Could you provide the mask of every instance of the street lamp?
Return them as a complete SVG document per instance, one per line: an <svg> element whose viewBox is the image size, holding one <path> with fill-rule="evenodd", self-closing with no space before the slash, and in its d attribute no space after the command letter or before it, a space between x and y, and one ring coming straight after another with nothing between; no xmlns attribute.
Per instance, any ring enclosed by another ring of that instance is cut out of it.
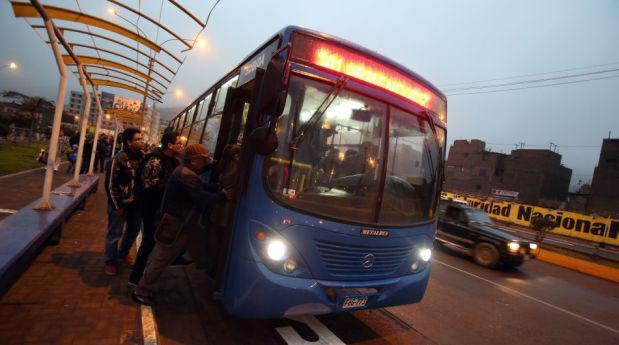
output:
<svg viewBox="0 0 619 345"><path fill-rule="evenodd" d="M198 46L198 48L203 49L205 49L207 45L205 39L199 37L195 39L187 39L183 38L182 41L193 41L192 48L188 48L181 51L181 52L185 52L191 50L194 46ZM176 41L180 41L182 40L176 38L172 38L167 40L166 40L159 44L161 46L169 42Z"/></svg>
<svg viewBox="0 0 619 345"><path fill-rule="evenodd" d="M7 68L11 69L12 70L18 69L16 68L18 67L17 64L15 62L11 62L7 64L1 66L2 69Z"/></svg>

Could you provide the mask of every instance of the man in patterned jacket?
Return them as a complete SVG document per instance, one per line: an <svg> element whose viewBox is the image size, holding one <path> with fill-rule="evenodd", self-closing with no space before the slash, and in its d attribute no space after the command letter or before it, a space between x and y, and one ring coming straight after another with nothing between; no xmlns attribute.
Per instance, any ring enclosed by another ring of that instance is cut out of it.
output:
<svg viewBox="0 0 619 345"><path fill-rule="evenodd" d="M129 284L133 285L137 285L142 275L149 256L154 246L154 235L156 228L156 215L162 201L165 188L168 179L174 170L180 163L179 157L183 147L179 132L169 131L162 135L161 143L161 147L154 150L144 158L139 174L139 178L141 213L143 223L142 236L142 241L138 251L133 269L129 279Z"/></svg>
<svg viewBox="0 0 619 345"><path fill-rule="evenodd" d="M105 240L105 274L110 276L117 275L119 263L132 265L134 260L129 256L129 252L139 232L141 223L139 203L136 193L137 172L143 158L142 150L145 144L140 130L133 128L126 128L122 134L123 146L122 150L113 158L107 171L105 184L108 197L108 230ZM126 224L125 230L123 235L123 228ZM117 244L121 240L120 248Z"/></svg>

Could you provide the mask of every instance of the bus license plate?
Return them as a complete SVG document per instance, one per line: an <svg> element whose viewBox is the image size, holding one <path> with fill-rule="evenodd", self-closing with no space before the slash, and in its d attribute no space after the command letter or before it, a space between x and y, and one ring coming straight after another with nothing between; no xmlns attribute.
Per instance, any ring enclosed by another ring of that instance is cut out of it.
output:
<svg viewBox="0 0 619 345"><path fill-rule="evenodd" d="M343 309L356 308L362 307L366 306L368 299L367 295L366 297L346 297L344 300L342 307Z"/></svg>

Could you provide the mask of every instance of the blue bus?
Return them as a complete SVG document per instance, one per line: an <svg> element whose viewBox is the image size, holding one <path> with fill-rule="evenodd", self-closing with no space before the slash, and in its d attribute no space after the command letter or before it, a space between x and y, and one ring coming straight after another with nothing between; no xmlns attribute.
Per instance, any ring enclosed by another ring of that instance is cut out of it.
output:
<svg viewBox="0 0 619 345"><path fill-rule="evenodd" d="M208 232L216 234L216 249L209 253L217 263L215 297L222 300L228 313L245 318L273 318L309 314L321 314L415 303L422 299L429 279L431 255L437 220L437 209L443 178L446 130L446 97L430 83L400 64L348 41L308 29L290 26L276 34L176 116L169 124L189 143L201 143L219 160L225 145L237 143L242 147L236 195L227 212ZM219 177L212 173L209 178L215 183Z"/></svg>

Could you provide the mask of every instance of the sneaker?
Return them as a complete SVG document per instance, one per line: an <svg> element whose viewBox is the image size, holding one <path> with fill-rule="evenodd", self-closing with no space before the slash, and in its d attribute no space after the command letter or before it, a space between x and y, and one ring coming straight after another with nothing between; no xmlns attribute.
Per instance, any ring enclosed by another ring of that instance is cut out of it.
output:
<svg viewBox="0 0 619 345"><path fill-rule="evenodd" d="M129 256L124 256L126 257L119 258L120 263L124 265L131 266L133 266L135 262L135 259Z"/></svg>
<svg viewBox="0 0 619 345"><path fill-rule="evenodd" d="M116 262L112 262L105 265L105 274L108 276L116 276L118 273L118 266Z"/></svg>
<svg viewBox="0 0 619 345"><path fill-rule="evenodd" d="M132 295L132 299L137 303L141 305L150 306L154 305L153 304L153 301L151 297L147 296L140 295L133 292Z"/></svg>
<svg viewBox="0 0 619 345"><path fill-rule="evenodd" d="M180 256L172 262L169 266L172 267L182 267L190 265L190 264L194 262L192 260L188 260L181 256Z"/></svg>

